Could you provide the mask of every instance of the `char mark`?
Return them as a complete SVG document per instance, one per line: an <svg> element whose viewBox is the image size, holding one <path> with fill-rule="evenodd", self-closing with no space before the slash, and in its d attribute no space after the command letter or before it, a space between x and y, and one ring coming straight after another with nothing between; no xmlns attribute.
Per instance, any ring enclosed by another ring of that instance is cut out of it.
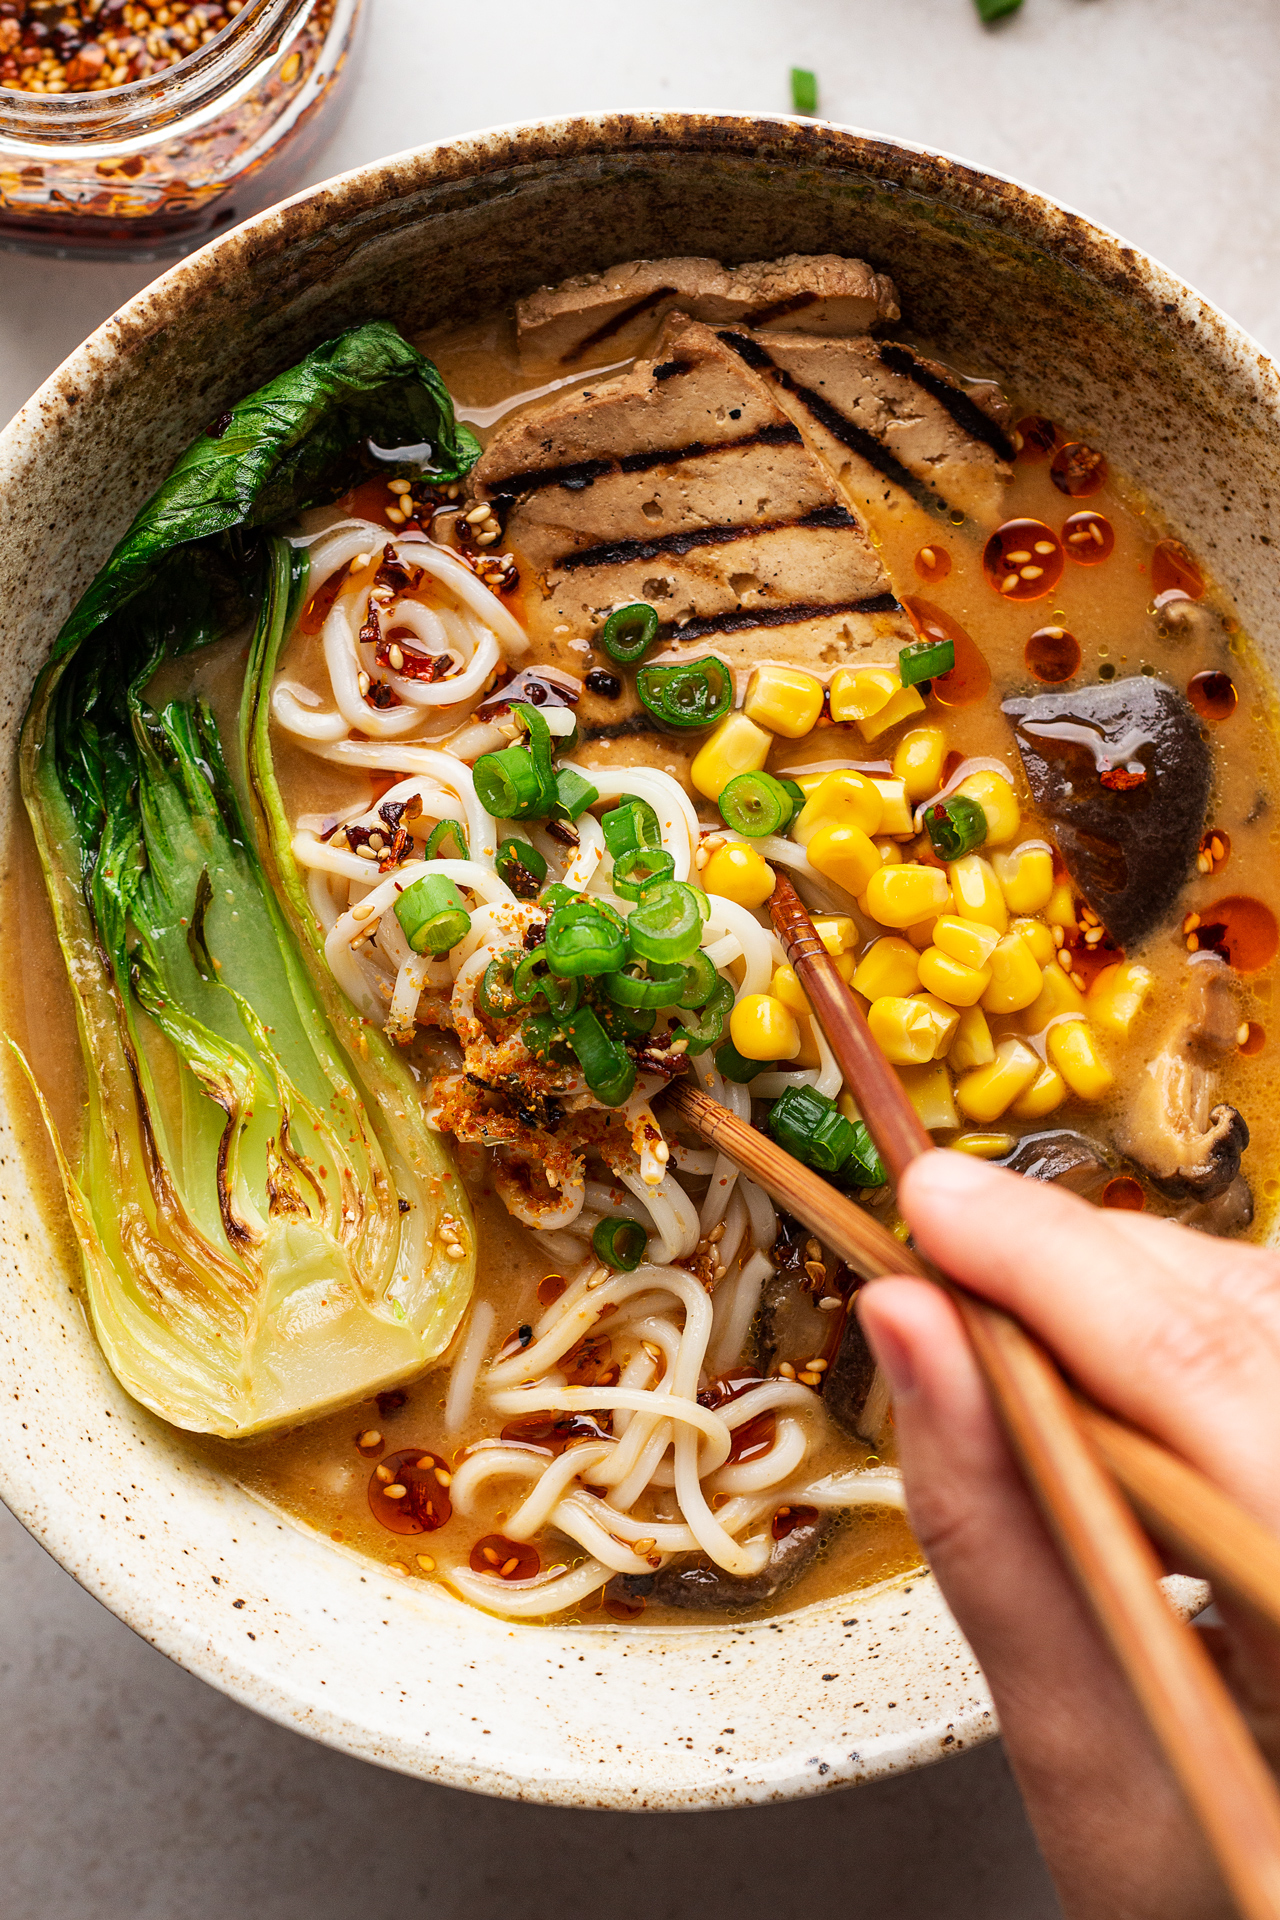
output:
<svg viewBox="0 0 1280 1920"><path fill-rule="evenodd" d="M906 492L926 510L935 513L947 511L947 503L891 454L875 436L849 419L827 399L812 389L801 385L784 369L779 366L759 341L726 329L717 336L756 371L769 377L798 400L818 423L892 484Z"/></svg>
<svg viewBox="0 0 1280 1920"><path fill-rule="evenodd" d="M676 643L722 634L733 634L754 629L794 625L810 620L854 614L872 614L902 612L900 604L892 593L887 592L853 601L833 603L795 603L779 607L742 608L719 615L691 619L682 624L668 623L660 626L657 638L664 643Z"/></svg>
<svg viewBox="0 0 1280 1920"><path fill-rule="evenodd" d="M491 485L490 498L506 503L538 490L558 486L570 491L581 491L612 472L637 473L719 453L743 451L754 446L802 445L802 437L792 421L768 426L733 440L709 443L694 441L679 447L641 450L618 459L601 459L523 471L502 478Z"/></svg>
<svg viewBox="0 0 1280 1920"><path fill-rule="evenodd" d="M661 383L677 375L692 370L693 362L674 359L653 367L653 378L656 383Z"/></svg>
<svg viewBox="0 0 1280 1920"><path fill-rule="evenodd" d="M747 324L756 328L763 326L816 302L818 295L809 289L774 302L748 317Z"/></svg>
<svg viewBox="0 0 1280 1920"><path fill-rule="evenodd" d="M590 567L624 565L637 560L648 561L669 556L682 556L698 548L719 546L740 540L791 530L857 530L858 523L847 509L839 504L812 510L800 518L750 524L704 527L647 540L629 540L597 545L567 554L554 564L566 572Z"/></svg>
<svg viewBox="0 0 1280 1920"><path fill-rule="evenodd" d="M584 743L615 740L661 731L648 713L639 713L625 719L596 726L583 726L582 739Z"/></svg>
<svg viewBox="0 0 1280 1920"><path fill-rule="evenodd" d="M1012 462L1016 451L1004 430L981 409L970 396L919 362L909 350L895 343L883 343L879 349L881 362L892 371L912 381L939 402L963 432L989 446L1001 459Z"/></svg>
<svg viewBox="0 0 1280 1920"><path fill-rule="evenodd" d="M663 286L644 296L603 323L587 335L571 350L561 357L563 365L580 359L590 350L611 338L667 297L675 297L678 290L669 286Z"/></svg>

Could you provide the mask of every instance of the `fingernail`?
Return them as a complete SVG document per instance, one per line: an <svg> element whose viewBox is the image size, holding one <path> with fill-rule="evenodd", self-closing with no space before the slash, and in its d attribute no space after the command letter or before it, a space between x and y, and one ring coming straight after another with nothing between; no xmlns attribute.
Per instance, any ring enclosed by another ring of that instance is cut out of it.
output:
<svg viewBox="0 0 1280 1920"><path fill-rule="evenodd" d="M914 1391L916 1384L914 1365L908 1348L895 1331L886 1327L871 1327L864 1324L864 1331L876 1361L886 1376L894 1399L900 1400Z"/></svg>

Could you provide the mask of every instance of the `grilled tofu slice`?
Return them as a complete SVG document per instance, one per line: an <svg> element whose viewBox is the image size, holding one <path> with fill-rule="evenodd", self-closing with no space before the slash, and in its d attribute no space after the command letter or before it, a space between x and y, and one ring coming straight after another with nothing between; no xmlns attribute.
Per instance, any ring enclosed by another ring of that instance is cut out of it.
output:
<svg viewBox="0 0 1280 1920"><path fill-rule="evenodd" d="M861 338L819 339L797 331L772 332L765 338L742 329L723 329L719 337L768 383L777 401L840 480L851 502L871 515L898 510L911 501L931 512L958 512L984 528L998 518L1014 455L1008 404L993 381L962 382L946 368L898 343Z"/></svg>
<svg viewBox="0 0 1280 1920"><path fill-rule="evenodd" d="M517 305L517 334L523 361L560 368L624 358L642 348L660 320L677 307L688 316L714 324L744 322L758 328L780 325L809 334L840 335L865 333L876 321L895 321L900 313L893 283L862 262L835 256L792 255L728 270L712 258L691 257L633 261L536 291Z"/></svg>
<svg viewBox="0 0 1280 1920"><path fill-rule="evenodd" d="M505 542L521 558L525 618L539 658L583 670L582 648L616 605L644 599L657 608L662 622L657 653L716 650L731 666L748 667L763 657L832 666L859 659L889 660L914 636L865 529L828 470L779 403L778 391L748 364L731 338L677 313L665 322L658 356L605 383L566 390L498 432L472 474L477 497L495 503L505 524Z"/></svg>

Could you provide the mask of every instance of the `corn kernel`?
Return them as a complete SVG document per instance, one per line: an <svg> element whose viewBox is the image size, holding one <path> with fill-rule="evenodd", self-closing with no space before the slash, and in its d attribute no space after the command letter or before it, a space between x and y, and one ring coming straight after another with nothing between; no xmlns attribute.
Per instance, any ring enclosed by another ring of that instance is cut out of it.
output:
<svg viewBox="0 0 1280 1920"><path fill-rule="evenodd" d="M826 825L855 826L869 837L879 831L883 809L883 802L878 788L869 778L855 771L839 771L827 775L797 816L790 830L796 845L806 848L816 831Z"/></svg>
<svg viewBox="0 0 1280 1920"><path fill-rule="evenodd" d="M775 969L769 990L772 995L797 1016L810 1016L812 1009L807 996L794 969L789 965L781 965Z"/></svg>
<svg viewBox="0 0 1280 1920"><path fill-rule="evenodd" d="M878 867L864 884L869 916L881 924L896 928L911 927L930 915L935 917L943 910L950 894L946 876L940 869L916 863Z"/></svg>
<svg viewBox="0 0 1280 1920"><path fill-rule="evenodd" d="M982 809L987 821L987 844L998 847L1015 837L1021 823L1021 814L1013 787L1009 781L992 770L984 769L967 776L955 791L977 802Z"/></svg>
<svg viewBox="0 0 1280 1920"><path fill-rule="evenodd" d="M743 710L751 721L789 739L800 738L811 731L822 710L823 690L821 682L813 675L793 667L771 664L756 669L750 680Z"/></svg>
<svg viewBox="0 0 1280 1920"><path fill-rule="evenodd" d="M894 775L903 781L908 800L918 802L932 796L942 784L942 773L947 750L946 732L939 726L927 725L910 730L905 734L895 750L892 763Z"/></svg>
<svg viewBox="0 0 1280 1920"><path fill-rule="evenodd" d="M908 800L905 784L901 779L881 776L870 776L881 797L882 803L882 813L878 831L883 834L909 837L915 832L913 812Z"/></svg>
<svg viewBox="0 0 1280 1920"><path fill-rule="evenodd" d="M857 964L857 956L851 952L847 952L832 956L833 961L840 978L848 984L852 984Z"/></svg>
<svg viewBox="0 0 1280 1920"><path fill-rule="evenodd" d="M733 712L723 720L699 750L689 769L690 780L700 793L716 802L729 780L744 772L761 770L764 766L773 742L773 734L754 724L743 712Z"/></svg>
<svg viewBox="0 0 1280 1920"><path fill-rule="evenodd" d="M967 1074L959 1081L956 1092L959 1107L971 1119L981 1125L989 1125L999 1118L1038 1076L1042 1064L1039 1058L1023 1041L1011 1036L1000 1042L990 1063Z"/></svg>
<svg viewBox="0 0 1280 1920"><path fill-rule="evenodd" d="M901 681L897 669L886 667L865 667L854 669L839 669L833 676L830 684L829 707L832 720L838 723L864 720L881 710L901 689Z"/></svg>
<svg viewBox="0 0 1280 1920"><path fill-rule="evenodd" d="M936 927L936 917L930 916L924 920L913 924L904 930L906 937L913 947L922 952L935 943L934 934ZM949 891L944 906L944 911L949 911L952 904Z"/></svg>
<svg viewBox="0 0 1280 1920"><path fill-rule="evenodd" d="M1050 926L1059 926L1068 930L1075 930L1077 926L1074 894L1070 881L1065 878L1055 884L1043 915Z"/></svg>
<svg viewBox="0 0 1280 1920"><path fill-rule="evenodd" d="M793 1060L800 1051L801 1037L795 1016L782 1002L770 994L749 994L738 1000L730 1016L730 1038L737 1051L746 1058L760 1061Z"/></svg>
<svg viewBox="0 0 1280 1920"><path fill-rule="evenodd" d="M1048 847L1029 842L1008 853L993 853L992 863L1010 911L1022 915L1037 913L1048 905L1054 886L1052 853Z"/></svg>
<svg viewBox="0 0 1280 1920"><path fill-rule="evenodd" d="M716 894L752 909L761 906L772 894L775 883L775 873L758 851L739 842L721 846L710 857L700 876L701 884L707 893Z"/></svg>
<svg viewBox="0 0 1280 1920"><path fill-rule="evenodd" d="M985 1014L980 1006L972 1006L961 1011L955 1036L948 1053L949 1064L958 1073L989 1065L995 1058L995 1048Z"/></svg>
<svg viewBox="0 0 1280 1920"><path fill-rule="evenodd" d="M1013 1151L1017 1136L996 1132L969 1132L961 1135L951 1143L952 1149L965 1152L975 1157L992 1160L1001 1159Z"/></svg>
<svg viewBox="0 0 1280 1920"><path fill-rule="evenodd" d="M932 1009L918 997L883 996L872 1002L867 1014L867 1022L873 1037L889 1061L896 1065L918 1065L932 1060L936 1053L937 1021Z"/></svg>
<svg viewBox="0 0 1280 1920"><path fill-rule="evenodd" d="M913 993L919 984L918 956L908 942L896 936L885 936L873 942L861 957L852 978L853 987L870 1001L886 996L902 997Z"/></svg>
<svg viewBox="0 0 1280 1920"><path fill-rule="evenodd" d="M873 741L911 715L924 710L925 702L915 686L908 686L895 693L888 702L871 716L857 722L860 731L867 742Z"/></svg>
<svg viewBox="0 0 1280 1920"><path fill-rule="evenodd" d="M1049 1057L1073 1093L1084 1100L1097 1100L1107 1092L1113 1083L1114 1076L1098 1048L1093 1032L1085 1018L1073 1018L1050 1028L1046 1041Z"/></svg>
<svg viewBox="0 0 1280 1920"><path fill-rule="evenodd" d="M1155 980L1150 970L1138 963L1124 962L1108 967L1098 974L1089 988L1087 1004L1090 1019L1105 1031L1120 1038L1127 1037L1135 1021L1145 1008L1155 990Z"/></svg>
<svg viewBox="0 0 1280 1920"><path fill-rule="evenodd" d="M810 1018L797 1016L797 1022L800 1038L799 1050L793 1058L794 1066L801 1069L821 1067L822 1063L822 1055L819 1049L815 1032L815 1022Z"/></svg>
<svg viewBox="0 0 1280 1920"><path fill-rule="evenodd" d="M1053 962L1057 953L1050 928L1044 921L1027 917L1020 917L1011 924L1010 931L1021 936L1032 952L1038 963L1043 967Z"/></svg>
<svg viewBox="0 0 1280 1920"><path fill-rule="evenodd" d="M856 947L858 940L857 927L852 917L847 915L816 916L813 922L815 930L827 952L833 956L845 953Z"/></svg>
<svg viewBox="0 0 1280 1920"><path fill-rule="evenodd" d="M1003 894L991 865L977 853L967 855L952 863L948 868L956 915L991 926L1001 935L1008 929L1008 915Z"/></svg>
<svg viewBox="0 0 1280 1920"><path fill-rule="evenodd" d="M954 1130L960 1123L955 1104L950 1075L944 1061L936 1060L923 1065L898 1067L896 1071L905 1091L923 1126L929 1131Z"/></svg>
<svg viewBox="0 0 1280 1920"><path fill-rule="evenodd" d="M837 1098L837 1107L842 1116L853 1126L862 1123L862 1115L851 1093L847 1087L843 1087Z"/></svg>
<svg viewBox="0 0 1280 1920"><path fill-rule="evenodd" d="M1045 1064L1031 1085L1014 1101L1010 1110L1016 1118L1027 1120L1039 1119L1053 1111L1066 1099L1068 1089L1061 1075L1053 1066Z"/></svg>
<svg viewBox="0 0 1280 1920"><path fill-rule="evenodd" d="M985 966L1000 937L995 929L983 923L945 914L935 923L934 936L935 944L954 959L971 968L978 969Z"/></svg>
<svg viewBox="0 0 1280 1920"><path fill-rule="evenodd" d="M873 875L878 875L881 869L880 854L866 833L856 825L821 825L805 849L812 867L856 897L866 889Z"/></svg>
<svg viewBox="0 0 1280 1920"><path fill-rule="evenodd" d="M959 1010L929 991L921 991L911 997L915 1003L926 1007L933 1022L935 1034L934 1058L940 1059L946 1055L958 1028Z"/></svg>
<svg viewBox="0 0 1280 1920"><path fill-rule="evenodd" d="M874 841L881 855L882 865L896 865L905 863L902 849L898 841L890 838L876 837Z"/></svg>
<svg viewBox="0 0 1280 1920"><path fill-rule="evenodd" d="M954 1007L966 1008L975 1005L991 983L991 971L988 966L974 967L956 959L936 944L923 951L919 963L920 984L928 991Z"/></svg>
<svg viewBox="0 0 1280 1920"><path fill-rule="evenodd" d="M1024 1014L1023 1025L1028 1033L1038 1033L1048 1026L1051 1021L1067 1013L1084 1013L1086 1004L1084 997L1068 978L1064 970L1055 961L1043 967L1041 978L1041 992Z"/></svg>
<svg viewBox="0 0 1280 1920"><path fill-rule="evenodd" d="M1031 1006L1038 997L1042 987L1042 971L1030 949L1020 935L1008 934L999 941L990 958L991 983L982 997L982 1005L988 1013L1013 1013Z"/></svg>

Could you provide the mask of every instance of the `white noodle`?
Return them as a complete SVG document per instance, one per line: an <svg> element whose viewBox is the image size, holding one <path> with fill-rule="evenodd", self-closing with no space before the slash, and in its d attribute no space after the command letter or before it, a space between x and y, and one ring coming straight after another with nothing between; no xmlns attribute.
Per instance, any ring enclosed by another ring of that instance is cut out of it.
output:
<svg viewBox="0 0 1280 1920"><path fill-rule="evenodd" d="M473 1307L463 1341L451 1368L444 1410L445 1431L453 1435L461 1430L469 1414L479 1371L496 1321L496 1309L490 1301L480 1300Z"/></svg>

